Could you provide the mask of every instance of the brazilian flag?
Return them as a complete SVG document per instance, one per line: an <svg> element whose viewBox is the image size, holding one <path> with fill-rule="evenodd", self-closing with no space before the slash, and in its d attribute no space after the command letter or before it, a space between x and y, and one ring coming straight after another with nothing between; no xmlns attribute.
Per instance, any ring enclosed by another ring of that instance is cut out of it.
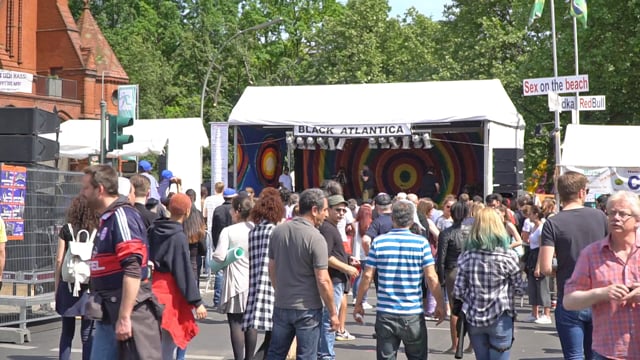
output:
<svg viewBox="0 0 640 360"><path fill-rule="evenodd" d="M537 19L541 17L542 15L543 10L545 2L545 0L535 0L529 19L529 26Z"/></svg>
<svg viewBox="0 0 640 360"><path fill-rule="evenodd" d="M587 0L571 0L570 14L578 20L582 24L584 28L587 28L587 16L588 12L587 7Z"/></svg>

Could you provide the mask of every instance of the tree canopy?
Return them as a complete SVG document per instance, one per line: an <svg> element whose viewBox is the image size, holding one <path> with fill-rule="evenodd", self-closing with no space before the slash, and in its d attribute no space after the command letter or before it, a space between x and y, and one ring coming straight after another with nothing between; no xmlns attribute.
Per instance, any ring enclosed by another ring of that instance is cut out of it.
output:
<svg viewBox="0 0 640 360"><path fill-rule="evenodd" d="M549 169L553 169L553 145L551 137L534 135L535 125L554 121L545 96L523 97L522 79L553 76L549 1L542 16L531 25L527 24L533 0L453 0L443 10L443 20L435 21L412 8L402 16L390 17L388 0L349 0L344 3L336 0L99 0L91 2L91 10L133 83L140 85L140 117L192 117L200 114L200 96L206 71L212 61L215 65L206 91L204 121L224 121L246 86L457 80L499 78L526 122L525 150L526 178L546 159ZM581 124L635 124L639 123L640 105L635 99L640 86L637 80L640 43L640 4L636 1L589 0L589 28L579 27L580 74L589 74L590 94L607 95L607 111L581 112ZM559 75L575 75L574 61L573 28L568 5L563 1L555 1ZM274 19L283 19L279 24L254 31L244 30ZM70 0L70 8L77 17L83 5L83 0ZM571 121L569 113L561 113L562 126ZM543 125L550 133L553 126Z"/></svg>

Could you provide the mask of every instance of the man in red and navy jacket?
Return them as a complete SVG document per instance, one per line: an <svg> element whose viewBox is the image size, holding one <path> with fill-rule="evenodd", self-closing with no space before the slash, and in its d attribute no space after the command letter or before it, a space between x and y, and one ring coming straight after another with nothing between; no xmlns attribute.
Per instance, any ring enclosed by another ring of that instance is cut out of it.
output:
<svg viewBox="0 0 640 360"><path fill-rule="evenodd" d="M82 194L87 200L89 205L101 214L99 230L95 242L91 262L91 291L101 306L102 316L97 320L91 355L91 359L109 359L122 358L127 355L144 353L144 359L161 359L161 347L159 322L160 311L148 280L148 245L145 225L137 210L131 206L126 197L118 196L118 175L112 167L107 165L96 165L85 169L82 181Z"/></svg>

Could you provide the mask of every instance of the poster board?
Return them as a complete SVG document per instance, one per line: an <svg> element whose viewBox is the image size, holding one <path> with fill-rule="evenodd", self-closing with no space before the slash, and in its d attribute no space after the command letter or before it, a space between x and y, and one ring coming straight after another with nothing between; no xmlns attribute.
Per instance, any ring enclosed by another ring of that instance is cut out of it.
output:
<svg viewBox="0 0 640 360"><path fill-rule="evenodd" d="M8 240L24 240L24 213L26 194L26 189L27 171L26 167L0 164L0 215L4 221Z"/></svg>

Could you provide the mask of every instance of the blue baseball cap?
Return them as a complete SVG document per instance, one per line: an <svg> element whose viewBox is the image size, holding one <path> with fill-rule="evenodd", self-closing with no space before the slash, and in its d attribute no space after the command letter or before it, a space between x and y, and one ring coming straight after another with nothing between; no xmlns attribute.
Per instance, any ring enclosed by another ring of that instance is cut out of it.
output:
<svg viewBox="0 0 640 360"><path fill-rule="evenodd" d="M152 166L149 161L145 160L141 160L139 163L138 167L144 171L150 171L152 168Z"/></svg>
<svg viewBox="0 0 640 360"><path fill-rule="evenodd" d="M237 196L238 195L235 189L231 188L226 188L223 192L223 198L232 198Z"/></svg>
<svg viewBox="0 0 640 360"><path fill-rule="evenodd" d="M164 179L171 179L173 177L173 173L169 170L163 170L161 173L161 177Z"/></svg>

